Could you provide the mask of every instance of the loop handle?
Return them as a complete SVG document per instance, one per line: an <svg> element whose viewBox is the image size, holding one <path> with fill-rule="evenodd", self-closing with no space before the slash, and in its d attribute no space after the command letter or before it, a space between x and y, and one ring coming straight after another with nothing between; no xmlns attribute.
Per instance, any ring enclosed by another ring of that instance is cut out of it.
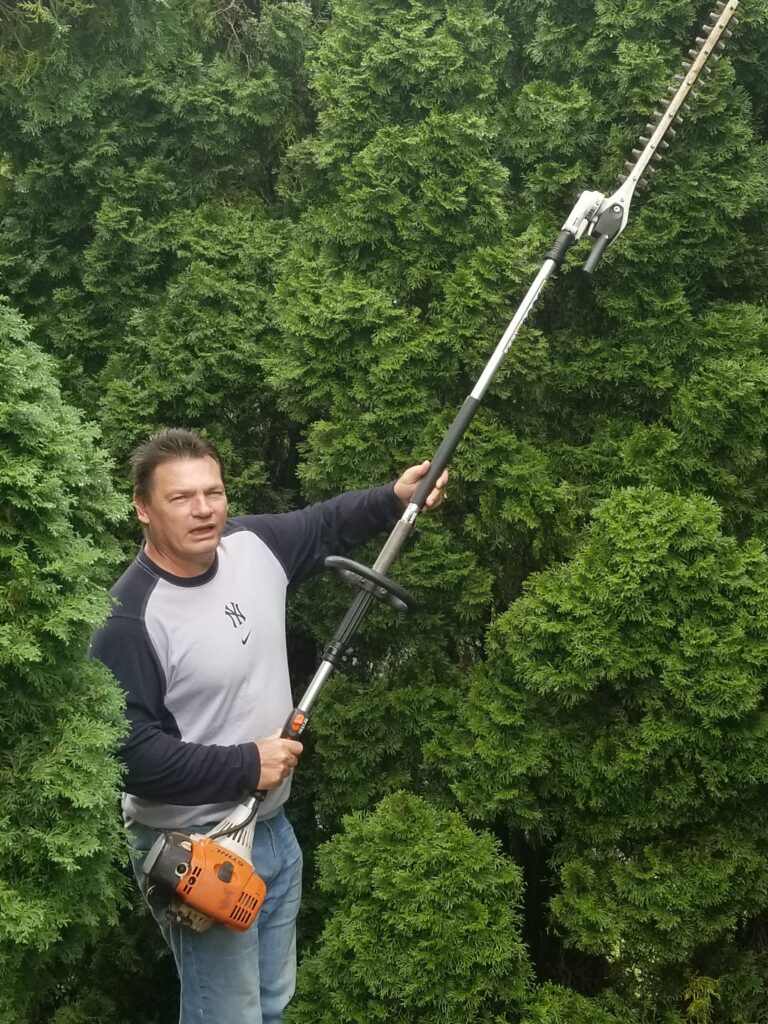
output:
<svg viewBox="0 0 768 1024"><path fill-rule="evenodd" d="M384 601L397 611L404 612L415 609L417 602L410 593L401 586L379 572L362 564L340 556L327 556L323 562L326 567L334 570L349 584L357 587L371 594L379 600Z"/></svg>

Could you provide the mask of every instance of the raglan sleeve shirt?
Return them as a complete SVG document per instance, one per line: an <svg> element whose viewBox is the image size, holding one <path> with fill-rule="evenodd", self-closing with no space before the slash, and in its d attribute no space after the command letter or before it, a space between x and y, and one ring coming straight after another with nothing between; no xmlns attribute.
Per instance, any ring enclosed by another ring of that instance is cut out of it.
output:
<svg viewBox="0 0 768 1024"><path fill-rule="evenodd" d="M162 573L142 552L112 590L113 610L105 625L93 635L90 653L110 669L125 692L129 732L118 752L126 767L124 782L127 795L164 805L211 806L237 801L258 786L260 763L256 739L268 733L257 732L245 742L190 742L179 727L179 715L168 708L168 654L158 657L158 644L147 624L146 607L158 582L170 593L169 610L191 598L183 584L221 583L213 578L227 568L226 545L246 542L248 534L270 562L266 569L284 573L283 586L300 582L320 567L327 554L343 553L392 527L403 511L392 485L356 491L290 513L236 517L228 522L209 580L198 578L188 582ZM225 717L235 717L231 706L212 693L209 701L204 691L197 699L202 715L196 715L196 723L211 711L214 736L227 735ZM281 621L275 620L273 628L284 648L284 604L280 604ZM251 588L268 587L275 574L266 573L267 579L248 579ZM238 551L230 562L242 561ZM175 592L168 584L169 579L177 585Z"/></svg>
<svg viewBox="0 0 768 1024"><path fill-rule="evenodd" d="M121 744L120 755L126 767L124 782L127 791L141 798L166 803L195 805L237 800L243 792L256 789L260 773L259 751L254 742L227 745L194 743L182 741L176 722L165 706L166 680L142 618L132 615L118 604L104 627L95 634L91 646L91 655L104 663L112 672L125 692L126 710L130 731Z"/></svg>

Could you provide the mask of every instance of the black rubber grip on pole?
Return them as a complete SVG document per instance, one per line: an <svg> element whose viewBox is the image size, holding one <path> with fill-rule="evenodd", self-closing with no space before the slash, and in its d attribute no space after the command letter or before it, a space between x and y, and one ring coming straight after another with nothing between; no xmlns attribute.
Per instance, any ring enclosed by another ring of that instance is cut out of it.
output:
<svg viewBox="0 0 768 1024"><path fill-rule="evenodd" d="M357 630L368 609L375 599L373 595L366 591L360 591L352 602L338 628L324 650L321 658L337 668L347 648L351 638Z"/></svg>
<svg viewBox="0 0 768 1024"><path fill-rule="evenodd" d="M431 461L430 467L426 475L422 480L411 498L411 502L422 508L443 471L447 466L457 446L481 402L471 396L467 397Z"/></svg>
<svg viewBox="0 0 768 1024"><path fill-rule="evenodd" d="M611 240L610 236L603 234L598 237L593 246L592 250L585 263L583 269L588 275L592 275L596 269L603 255Z"/></svg>
<svg viewBox="0 0 768 1024"><path fill-rule="evenodd" d="M576 240L575 236L567 229L563 229L559 233L557 238L554 244L546 254L545 258L554 261L558 268L561 266L569 249L575 244Z"/></svg>

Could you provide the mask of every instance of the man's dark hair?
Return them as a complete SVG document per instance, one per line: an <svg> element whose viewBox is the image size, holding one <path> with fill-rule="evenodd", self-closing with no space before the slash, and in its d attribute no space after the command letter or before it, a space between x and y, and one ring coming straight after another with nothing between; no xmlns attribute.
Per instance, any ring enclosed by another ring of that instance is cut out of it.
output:
<svg viewBox="0 0 768 1024"><path fill-rule="evenodd" d="M162 463L177 459L184 459L210 457L216 461L224 479L224 469L221 457L213 444L195 430L180 428L168 428L153 435L134 450L131 457L131 466L134 495L146 502L150 494L154 470Z"/></svg>

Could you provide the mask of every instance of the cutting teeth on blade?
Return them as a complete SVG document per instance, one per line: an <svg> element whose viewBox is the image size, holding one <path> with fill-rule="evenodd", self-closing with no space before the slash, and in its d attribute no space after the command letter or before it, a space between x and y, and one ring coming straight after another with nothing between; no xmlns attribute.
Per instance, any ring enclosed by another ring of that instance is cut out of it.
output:
<svg viewBox="0 0 768 1024"><path fill-rule="evenodd" d="M734 14L738 6L738 0L717 0L716 9L709 16L709 23L702 24L695 38L695 45L688 50L680 72L674 76L674 83L667 87L665 97L658 103L625 165L627 175L619 175L623 187L614 197L621 204L629 204L633 190L648 183L643 181L644 172L653 175L676 134L675 126L683 124L683 114L689 111L689 102L697 98L725 47L725 41L733 35L728 26L736 24Z"/></svg>

